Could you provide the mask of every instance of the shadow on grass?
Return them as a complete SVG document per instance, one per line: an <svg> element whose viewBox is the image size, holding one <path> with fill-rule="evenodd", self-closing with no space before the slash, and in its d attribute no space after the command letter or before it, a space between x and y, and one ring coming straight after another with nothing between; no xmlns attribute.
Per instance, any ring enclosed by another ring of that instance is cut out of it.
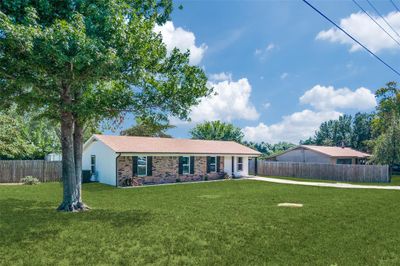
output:
<svg viewBox="0 0 400 266"><path fill-rule="evenodd" d="M83 192L91 192L108 191L120 189L114 186L101 184L96 182L91 182L93 183L84 183L82 188L83 190Z"/></svg>
<svg viewBox="0 0 400 266"><path fill-rule="evenodd" d="M18 242L34 242L56 237L58 233L71 227L75 227L75 230L80 230L86 226L111 226L119 230L129 230L130 227L138 227L148 222L152 219L152 213L140 210L129 210L119 211L104 209L96 209L80 213L71 213L57 212L52 202L46 202L27 200L13 199L9 198L0 200L0 246Z"/></svg>

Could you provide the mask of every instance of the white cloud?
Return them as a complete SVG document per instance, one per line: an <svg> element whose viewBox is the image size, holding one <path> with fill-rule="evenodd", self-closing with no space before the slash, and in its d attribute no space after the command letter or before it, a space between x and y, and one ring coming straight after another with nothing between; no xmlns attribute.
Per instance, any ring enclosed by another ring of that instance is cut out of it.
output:
<svg viewBox="0 0 400 266"><path fill-rule="evenodd" d="M268 125L261 123L254 127L246 127L242 129L246 140L259 142L264 141L270 143L276 143L280 141L285 141L295 143L299 143L299 141L307 138L313 135L316 130L322 122L332 119L336 119L342 114L335 111L327 111L317 112L307 109L300 112L296 112L288 116L282 117L282 121L274 124Z"/></svg>
<svg viewBox="0 0 400 266"><path fill-rule="evenodd" d="M286 72L285 72L281 74L280 78L283 80L287 78L289 74Z"/></svg>
<svg viewBox="0 0 400 266"><path fill-rule="evenodd" d="M267 51L269 51L275 48L275 44L271 43L269 44L268 45L266 48Z"/></svg>
<svg viewBox="0 0 400 266"><path fill-rule="evenodd" d="M221 73L210 74L209 76L209 80L215 81L219 81L232 80L232 73L225 72L221 72Z"/></svg>
<svg viewBox="0 0 400 266"><path fill-rule="evenodd" d="M202 99L199 105L192 108L190 115L191 120L195 123L205 121L220 120L229 122L236 119L252 120L256 120L259 118L259 114L256 109L250 101L250 97L252 89L250 84L246 77L236 81L228 80L209 82L208 86L213 87L216 94ZM178 121L174 121L175 125Z"/></svg>
<svg viewBox="0 0 400 266"><path fill-rule="evenodd" d="M364 13L352 13L349 17L341 19L340 24L341 27L371 50L371 51L376 52L387 49L388 50L399 49L398 45ZM362 47L360 46L338 29L334 28L330 28L329 30L319 32L315 39L322 40L327 40L331 42L338 42L338 43L351 45L350 51L352 52L362 50ZM400 32L400 12L392 12L385 16L385 18L397 32ZM387 26L383 19L377 16L371 15L382 27L394 37L397 37L395 33Z"/></svg>
<svg viewBox="0 0 400 266"><path fill-rule="evenodd" d="M155 25L154 32L162 34L163 41L166 45L168 52L172 51L176 46L181 52L185 52L190 49L190 55L189 59L191 64L195 65L200 63L203 57L205 52L207 49L207 45L203 44L196 46L195 41L195 36L193 32L187 31L180 27L175 27L172 21L167 21L163 26Z"/></svg>
<svg viewBox="0 0 400 266"><path fill-rule="evenodd" d="M325 110L348 109L355 109L361 111L369 110L375 107L377 104L374 94L368 89L361 87L353 91L347 88L342 88L336 89L331 86L325 86L317 85L312 88L304 93L300 98L300 103L307 104L311 105L318 110Z"/></svg>
<svg viewBox="0 0 400 266"><path fill-rule="evenodd" d="M266 47L262 48L257 48L254 53L255 57L256 56L261 60L265 60L268 54L269 53L273 50L277 48L277 46L273 43L269 43Z"/></svg>
<svg viewBox="0 0 400 266"><path fill-rule="evenodd" d="M263 105L264 108L267 109L271 106L271 103L269 102L265 102Z"/></svg>
<svg viewBox="0 0 400 266"><path fill-rule="evenodd" d="M280 141L286 141L295 143L313 136L315 132L322 122L333 119L337 119L342 113L337 110L342 109L354 109L358 111L371 109L377 105L376 100L373 93L369 90L362 87L353 91L347 88L336 89L331 86L325 86L317 85L304 93L299 99L300 103L312 106L314 110L307 109L282 117L281 121L270 125L260 123L256 126L252 127L249 126L242 129L246 140L255 141L259 142L263 141L271 143L276 143Z"/></svg>

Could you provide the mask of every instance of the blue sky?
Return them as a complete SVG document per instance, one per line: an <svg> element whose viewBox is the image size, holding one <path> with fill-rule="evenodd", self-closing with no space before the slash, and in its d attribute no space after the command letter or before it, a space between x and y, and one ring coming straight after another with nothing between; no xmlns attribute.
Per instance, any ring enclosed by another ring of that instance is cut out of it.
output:
<svg viewBox="0 0 400 266"><path fill-rule="evenodd" d="M296 142L311 135L322 121L335 118L344 113L353 114L359 111L372 111L376 103L373 97L375 90L390 81L399 79L396 75L338 31L332 28L333 26L300 0L291 1L177 1L176 5L183 4L183 10L175 9L170 23L155 30L161 31L168 48L175 46L183 50L190 49L193 54L190 62L203 68L210 79L210 85L217 89L219 95L214 99L206 99L193 110L193 123L188 123L172 120L178 127L169 132L175 137L189 137L188 132L197 121L219 119L233 123L242 128L248 140L273 142L282 141ZM309 1L316 6L336 22L339 23L395 68L400 69L400 47L379 29L352 1ZM400 34L400 12L396 13L389 0L382 1L372 0L374 4L396 30ZM385 28L388 28L365 1L358 0ZM395 1L400 7L400 0Z"/></svg>

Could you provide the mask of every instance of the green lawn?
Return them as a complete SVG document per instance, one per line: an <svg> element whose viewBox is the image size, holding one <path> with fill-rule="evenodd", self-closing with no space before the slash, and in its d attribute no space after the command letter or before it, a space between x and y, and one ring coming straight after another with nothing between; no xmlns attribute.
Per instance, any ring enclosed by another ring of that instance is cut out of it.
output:
<svg viewBox="0 0 400 266"><path fill-rule="evenodd" d="M340 182L332 180L313 179L299 178L291 177L271 176L259 176L262 177L268 177L281 179L297 181L313 182L332 183L344 183L361 185L388 186L400 186L400 175L394 175L393 177L392 175L391 182L389 183L375 183L353 182Z"/></svg>
<svg viewBox="0 0 400 266"><path fill-rule="evenodd" d="M84 184L84 198L86 203L93 208L89 213L59 213L55 211L61 196L61 184L49 183L36 186L0 186L0 265L29 265L46 264L77 265L110 264L207 265L361 265L400 265L400 224L399 191L362 190L311 187L275 184L248 180L241 180L170 186L158 186L133 189L119 189L98 184ZM304 203L304 208L284 208L275 206L283 202Z"/></svg>

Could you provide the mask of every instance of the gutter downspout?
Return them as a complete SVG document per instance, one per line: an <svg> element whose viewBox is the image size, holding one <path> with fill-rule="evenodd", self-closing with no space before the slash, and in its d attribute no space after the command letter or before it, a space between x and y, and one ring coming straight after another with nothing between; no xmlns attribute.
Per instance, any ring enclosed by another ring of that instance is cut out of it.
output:
<svg viewBox="0 0 400 266"><path fill-rule="evenodd" d="M116 172L116 175L115 180L116 178L116 182L115 186L118 187L118 159L121 155L121 153L119 153L115 160L116 166L115 165L116 170L115 168Z"/></svg>

